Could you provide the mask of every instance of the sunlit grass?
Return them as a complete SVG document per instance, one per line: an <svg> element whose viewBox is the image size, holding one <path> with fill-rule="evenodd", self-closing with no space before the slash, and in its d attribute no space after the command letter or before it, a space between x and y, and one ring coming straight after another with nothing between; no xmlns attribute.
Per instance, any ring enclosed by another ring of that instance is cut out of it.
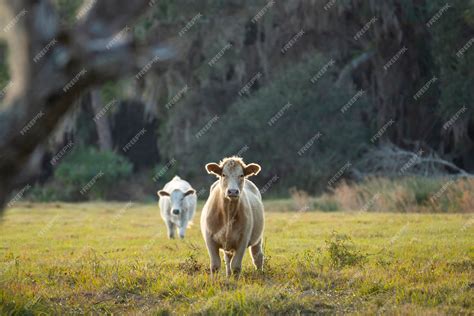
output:
<svg viewBox="0 0 474 316"><path fill-rule="evenodd" d="M239 281L227 280L222 273L217 280L211 280L208 274L208 257L199 229L199 213L195 219L195 225L189 229L185 240L168 240L156 205L133 205L127 209L126 204L110 203L62 204L22 204L7 211L0 225L0 311L4 313L16 312L77 313L164 313L181 314L208 313L215 314L331 313L361 312L365 314L382 313L468 314L473 312L474 252L472 214L325 213L313 211L298 212L280 212L292 206L288 201L270 201L267 205L265 238L266 270L263 274L255 271L247 253L244 259L243 276Z"/></svg>

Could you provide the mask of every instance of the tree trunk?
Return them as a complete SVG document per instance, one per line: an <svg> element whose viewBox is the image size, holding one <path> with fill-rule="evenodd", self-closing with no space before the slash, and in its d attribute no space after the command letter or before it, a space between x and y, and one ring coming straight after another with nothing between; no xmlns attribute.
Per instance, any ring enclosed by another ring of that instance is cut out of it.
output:
<svg viewBox="0 0 474 316"><path fill-rule="evenodd" d="M9 56L9 63L12 83L0 108L0 215L12 192L30 186L35 174L40 167L41 159L34 158L41 156L42 147L62 119L72 107L78 97L89 89L106 81L137 74L152 60L166 61L175 56L174 50L159 47L150 40L139 41L131 36L125 36L118 41L116 35L132 23L149 8L150 0L107 0L97 1L84 18L79 19L74 27L63 28L53 4L48 0L0 0L0 13L5 21L10 21L1 33L7 40Z"/></svg>
<svg viewBox="0 0 474 316"><path fill-rule="evenodd" d="M98 137L98 141L99 147L101 151L110 151L113 149L111 132L108 117L106 114L104 106L102 103L102 100L99 89L93 89L91 92L91 105L94 115L94 120L96 127Z"/></svg>

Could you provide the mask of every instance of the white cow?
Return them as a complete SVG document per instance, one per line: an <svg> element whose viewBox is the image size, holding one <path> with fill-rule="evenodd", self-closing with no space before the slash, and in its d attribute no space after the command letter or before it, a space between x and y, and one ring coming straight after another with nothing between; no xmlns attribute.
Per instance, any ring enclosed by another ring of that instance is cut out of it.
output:
<svg viewBox="0 0 474 316"><path fill-rule="evenodd" d="M159 199L159 205L161 213L161 216L165 222L168 230L168 238L174 238L175 236L176 229L178 229L180 238L184 238L186 229L192 220L195 213L197 201L196 192L187 181L183 180L178 176L175 176L172 180L165 185L163 189L157 192Z"/></svg>

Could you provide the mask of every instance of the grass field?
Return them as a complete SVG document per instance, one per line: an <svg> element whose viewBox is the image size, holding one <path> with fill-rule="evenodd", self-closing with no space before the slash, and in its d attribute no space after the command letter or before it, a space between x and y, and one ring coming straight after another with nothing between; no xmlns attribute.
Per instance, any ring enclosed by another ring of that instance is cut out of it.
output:
<svg viewBox="0 0 474 316"><path fill-rule="evenodd" d="M249 255L245 255L241 280L226 279L223 272L215 281L208 275L208 258L199 229L199 212L185 240L168 240L156 205L105 203L66 204L21 204L7 211L0 225L0 314L83 313L156 314L329 314L355 313L362 314L474 314L474 243L472 214L328 213L314 211L298 212L282 212L279 200L266 203L265 249L267 260L264 274L254 271Z"/></svg>

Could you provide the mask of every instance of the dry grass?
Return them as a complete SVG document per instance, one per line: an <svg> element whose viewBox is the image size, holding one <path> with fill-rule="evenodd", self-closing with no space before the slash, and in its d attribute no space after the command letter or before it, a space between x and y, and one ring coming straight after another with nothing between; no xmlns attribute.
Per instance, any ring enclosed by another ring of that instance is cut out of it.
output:
<svg viewBox="0 0 474 316"><path fill-rule="evenodd" d="M349 184L343 181L331 194L327 194L315 200L316 206L326 204L330 202L337 205L336 209L342 210L365 211L410 212L436 212L465 213L474 212L474 179L458 179L409 177L397 180L392 180L381 178L375 178L356 184Z"/></svg>

